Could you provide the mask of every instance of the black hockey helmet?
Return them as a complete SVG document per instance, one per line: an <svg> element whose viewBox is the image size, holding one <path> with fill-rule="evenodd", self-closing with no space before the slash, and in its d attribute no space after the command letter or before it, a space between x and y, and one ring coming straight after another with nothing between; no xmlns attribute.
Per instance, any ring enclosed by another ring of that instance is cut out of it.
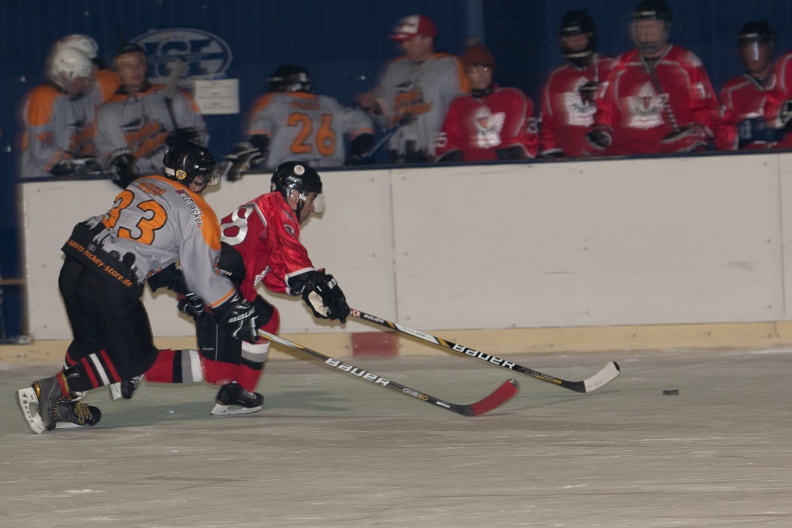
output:
<svg viewBox="0 0 792 528"><path fill-rule="evenodd" d="M298 219L309 193L313 192L317 194L317 198L314 202L315 211L320 215L324 209L324 198L322 195L322 182L320 177L316 170L301 162L289 161L280 164L274 171L271 181L271 191L275 192L279 192L288 200L289 196L294 189L298 192L300 199L296 211Z"/></svg>
<svg viewBox="0 0 792 528"><path fill-rule="evenodd" d="M284 64L277 69L270 78L268 92L300 92L311 93L312 89L311 78L307 69L302 66L290 64Z"/></svg>
<svg viewBox="0 0 792 528"><path fill-rule="evenodd" d="M203 176L204 186L216 183L216 163L214 157L208 149L196 143L187 141L176 145L168 149L163 157L164 177L188 187L199 176Z"/></svg>
<svg viewBox="0 0 792 528"><path fill-rule="evenodd" d="M596 51L598 43L597 36L597 26L595 21L587 10L576 10L565 13L559 28L559 37L578 35L576 34L588 34L589 40L588 44L584 50L577 51L573 50L569 50L562 47L563 55L568 59L588 56L592 54Z"/></svg>
<svg viewBox="0 0 792 528"><path fill-rule="evenodd" d="M672 22L672 12L669 6L665 0L643 0L638 5L632 14L632 20L639 20L648 19L655 20L661 20L667 23Z"/></svg>
<svg viewBox="0 0 792 528"><path fill-rule="evenodd" d="M773 45L776 39L776 34L770 23L765 20L748 21L742 28L738 36L738 44L741 44L747 41L754 41L766 43Z"/></svg>

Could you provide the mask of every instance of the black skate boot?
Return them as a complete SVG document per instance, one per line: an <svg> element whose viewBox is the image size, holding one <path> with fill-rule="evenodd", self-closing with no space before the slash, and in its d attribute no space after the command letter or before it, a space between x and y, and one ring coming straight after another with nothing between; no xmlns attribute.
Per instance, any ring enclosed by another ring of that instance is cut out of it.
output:
<svg viewBox="0 0 792 528"><path fill-rule="evenodd" d="M87 405L77 400L71 400L63 398L56 404L56 428L60 429L89 427L97 424L101 418L101 412L99 408Z"/></svg>
<svg viewBox="0 0 792 528"><path fill-rule="evenodd" d="M98 408L88 406L79 402L71 392L67 380L78 375L76 370L68 369L55 376L35 381L31 387L17 391L17 400L22 413L32 431L37 434L55 429L58 423L68 427L77 427L93 425L99 421L101 414Z"/></svg>
<svg viewBox="0 0 792 528"><path fill-rule="evenodd" d="M121 394L122 398L127 399L131 399L138 386L143 379L144 375L140 375L132 378L132 379L121 382L120 387Z"/></svg>
<svg viewBox="0 0 792 528"><path fill-rule="evenodd" d="M252 413L261 410L264 398L261 394L247 391L234 381L221 387L216 399L216 404L210 413L215 416L245 414Z"/></svg>

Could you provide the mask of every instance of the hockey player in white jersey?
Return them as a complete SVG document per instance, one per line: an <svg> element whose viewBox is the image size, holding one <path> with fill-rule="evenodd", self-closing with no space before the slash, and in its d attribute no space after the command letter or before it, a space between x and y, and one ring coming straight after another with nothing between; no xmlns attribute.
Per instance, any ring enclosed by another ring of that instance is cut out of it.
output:
<svg viewBox="0 0 792 528"><path fill-rule="evenodd" d="M181 264L187 288L199 294L212 309L217 321L227 326L234 337L256 343L256 309L239 294L231 281L218 273L217 264L220 254L220 226L217 216L200 194L215 174L215 162L211 152L199 145L185 141L165 153L163 174L140 177L119 193L109 211L77 224L62 250L67 254L59 276L59 285L73 334L65 359L67 367L52 377L36 380L31 387L17 391L18 405L31 430L36 433L54 429L58 424L75 427L94 426L102 416L100 410L79 400L85 391L140 376L153 364L157 354L147 313L141 301L144 280L177 261Z"/></svg>
<svg viewBox="0 0 792 528"><path fill-rule="evenodd" d="M354 163L374 145L374 127L371 119L361 110L345 107L332 97L313 93L311 77L307 69L302 66L286 64L278 68L271 78L268 92L255 100L249 112L245 131L246 141L238 145L232 154L226 157L221 170L231 182L238 180L252 167L261 166L272 171L285 161L297 161L316 168L336 167Z"/></svg>

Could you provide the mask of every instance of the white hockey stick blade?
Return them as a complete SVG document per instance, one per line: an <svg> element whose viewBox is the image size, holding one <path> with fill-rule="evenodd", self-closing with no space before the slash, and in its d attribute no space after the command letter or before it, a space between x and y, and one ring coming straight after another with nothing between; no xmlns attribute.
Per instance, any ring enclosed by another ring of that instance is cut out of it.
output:
<svg viewBox="0 0 792 528"><path fill-rule="evenodd" d="M621 370L615 362L611 362L596 374L583 381L586 393L594 391L609 383L619 376Z"/></svg>

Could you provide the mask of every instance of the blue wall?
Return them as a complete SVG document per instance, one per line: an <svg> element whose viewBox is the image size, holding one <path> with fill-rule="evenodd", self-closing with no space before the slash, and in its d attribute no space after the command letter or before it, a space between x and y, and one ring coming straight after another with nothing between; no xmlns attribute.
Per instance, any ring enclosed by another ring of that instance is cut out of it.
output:
<svg viewBox="0 0 792 528"><path fill-rule="evenodd" d="M122 34L128 40L154 29L177 27L201 29L217 35L230 45L234 58L226 75L240 79L240 103L244 111L253 98L265 90L267 77L279 65L287 62L303 64L311 71L316 91L332 95L347 104L353 104L355 94L372 88L384 63L397 53L386 37L395 22L403 15L419 12L432 16L439 29L438 49L461 54L467 36L484 37L499 65L496 79L503 85L519 86L538 101L539 90L549 70L562 63L557 49L557 26L566 10L587 8L599 23L601 53L616 55L629 47L626 22L637 0L361 0L0 0L0 52L2 56L2 81L0 87L0 173L6 192L0 193L0 274L6 277L19 275L14 183L14 139L18 134L16 107L25 92L43 80L43 61L53 41L69 33L88 33L98 41L101 55L108 61ZM668 0L674 12L672 40L697 52L709 71L716 89L741 69L735 54L735 34L746 20L765 18L773 22L779 35L778 50L792 50L792 2L785 0L750 2L743 0ZM224 154L239 139L241 116L207 116L212 137L210 148L218 155ZM6 303L18 303L18 290L6 287ZM9 334L19 330L20 318L12 316L8 322Z"/></svg>

